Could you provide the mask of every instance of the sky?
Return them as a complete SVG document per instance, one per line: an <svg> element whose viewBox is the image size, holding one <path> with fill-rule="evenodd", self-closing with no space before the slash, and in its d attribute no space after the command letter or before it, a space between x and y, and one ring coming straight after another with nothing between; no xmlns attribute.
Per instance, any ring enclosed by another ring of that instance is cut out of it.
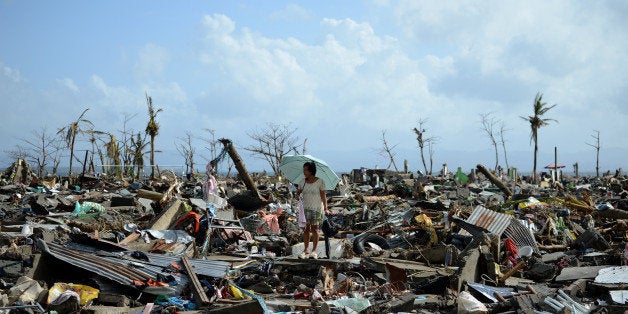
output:
<svg viewBox="0 0 628 314"><path fill-rule="evenodd" d="M572 171L571 165L577 161L581 172L595 169L594 133L600 131L600 170L628 169L628 87L628 2L624 1L370 1L115 1L34 1L0 0L0 149L0 167L12 163L6 152L34 137L33 132L45 127L50 134L76 119L84 111L96 129L120 135L127 117L127 128L143 132L147 121L146 93L152 97L155 107L163 109L156 117L161 129L156 139L156 164L181 165L185 162L174 147L188 131L193 135L199 163L210 155L200 138L210 136L206 129L214 130L215 137L232 139L251 172L269 168L264 162L242 149L254 143L248 135L265 129L269 123L291 127L300 141L307 139L306 152L326 160L337 172L360 168L387 168L389 161L381 152L383 132L395 156L396 165L401 169L406 159L411 171L423 168L413 128L424 120L425 136L434 138L433 157L435 171L445 162L452 168L470 169L480 162L491 167L495 164L494 148L480 125L482 113L505 125L504 137L509 164L525 172L532 169L533 152L529 124L520 117L531 115L535 95L540 92L548 105L557 105L544 116L556 120L539 130L539 168L554 162L554 147L558 149L558 161ZM89 147L85 136L79 136L77 150ZM500 146L499 164L505 166L504 153Z"/></svg>

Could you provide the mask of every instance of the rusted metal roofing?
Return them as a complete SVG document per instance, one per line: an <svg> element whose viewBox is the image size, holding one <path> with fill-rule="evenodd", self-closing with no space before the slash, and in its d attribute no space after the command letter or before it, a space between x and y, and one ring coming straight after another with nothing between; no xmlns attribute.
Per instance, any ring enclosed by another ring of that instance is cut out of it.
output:
<svg viewBox="0 0 628 314"><path fill-rule="evenodd" d="M515 217L493 211L482 206L478 205L466 222L483 228L494 234L499 236L503 235L513 240L517 247L527 246L531 246L535 252L539 252L538 246L530 229L519 223ZM461 230L459 234L466 235L470 234L465 230Z"/></svg>
<svg viewBox="0 0 628 314"><path fill-rule="evenodd" d="M478 205L474 210L470 217L465 221L471 224L481 227L496 235L501 236L510 224L513 217L509 215L499 213L486 208L480 205ZM459 233L461 234L466 235L470 234L467 231L463 230Z"/></svg>

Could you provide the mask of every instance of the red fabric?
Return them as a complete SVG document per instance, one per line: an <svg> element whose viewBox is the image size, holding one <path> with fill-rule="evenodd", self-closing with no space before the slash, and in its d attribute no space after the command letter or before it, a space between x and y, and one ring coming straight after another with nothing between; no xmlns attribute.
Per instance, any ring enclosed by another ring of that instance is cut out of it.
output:
<svg viewBox="0 0 628 314"><path fill-rule="evenodd" d="M517 257L518 257L518 249L514 242L514 241L509 238L506 238L504 245L505 247L512 256Z"/></svg>
<svg viewBox="0 0 628 314"><path fill-rule="evenodd" d="M198 233L200 229L200 217L196 212L190 211L188 214L179 220L177 221L176 226L178 226L184 222L191 218L194 219L195 224L194 225L194 233Z"/></svg>

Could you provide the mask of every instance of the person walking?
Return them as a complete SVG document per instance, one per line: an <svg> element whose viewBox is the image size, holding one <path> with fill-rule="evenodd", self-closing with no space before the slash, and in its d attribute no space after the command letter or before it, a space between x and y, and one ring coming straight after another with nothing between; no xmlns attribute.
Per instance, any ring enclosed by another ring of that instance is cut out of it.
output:
<svg viewBox="0 0 628 314"><path fill-rule="evenodd" d="M304 251L298 257L302 259L308 258L318 259L317 252L316 254L319 238L319 227L323 220L323 215L328 213L328 208L325 190L325 185L322 179L316 177L316 164L313 162L306 162L303 166L303 172L305 179L299 183L297 193L297 198L302 197L303 208L306 220L306 224L303 237L304 243ZM309 243L311 239L313 245L311 253L309 250Z"/></svg>

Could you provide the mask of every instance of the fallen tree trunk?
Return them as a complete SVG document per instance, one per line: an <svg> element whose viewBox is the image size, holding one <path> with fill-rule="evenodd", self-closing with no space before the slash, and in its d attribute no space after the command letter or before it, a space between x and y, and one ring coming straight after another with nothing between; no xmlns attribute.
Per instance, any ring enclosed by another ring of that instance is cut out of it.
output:
<svg viewBox="0 0 628 314"><path fill-rule="evenodd" d="M137 198L141 198L149 199L156 202L162 201L161 200L164 195L163 193L156 192L148 190L143 189L139 189L137 192Z"/></svg>
<svg viewBox="0 0 628 314"><path fill-rule="evenodd" d="M481 164L477 164L477 170L481 172L483 174L495 185L506 195L506 198L510 198L513 194L511 190L498 178L494 175L487 169Z"/></svg>

